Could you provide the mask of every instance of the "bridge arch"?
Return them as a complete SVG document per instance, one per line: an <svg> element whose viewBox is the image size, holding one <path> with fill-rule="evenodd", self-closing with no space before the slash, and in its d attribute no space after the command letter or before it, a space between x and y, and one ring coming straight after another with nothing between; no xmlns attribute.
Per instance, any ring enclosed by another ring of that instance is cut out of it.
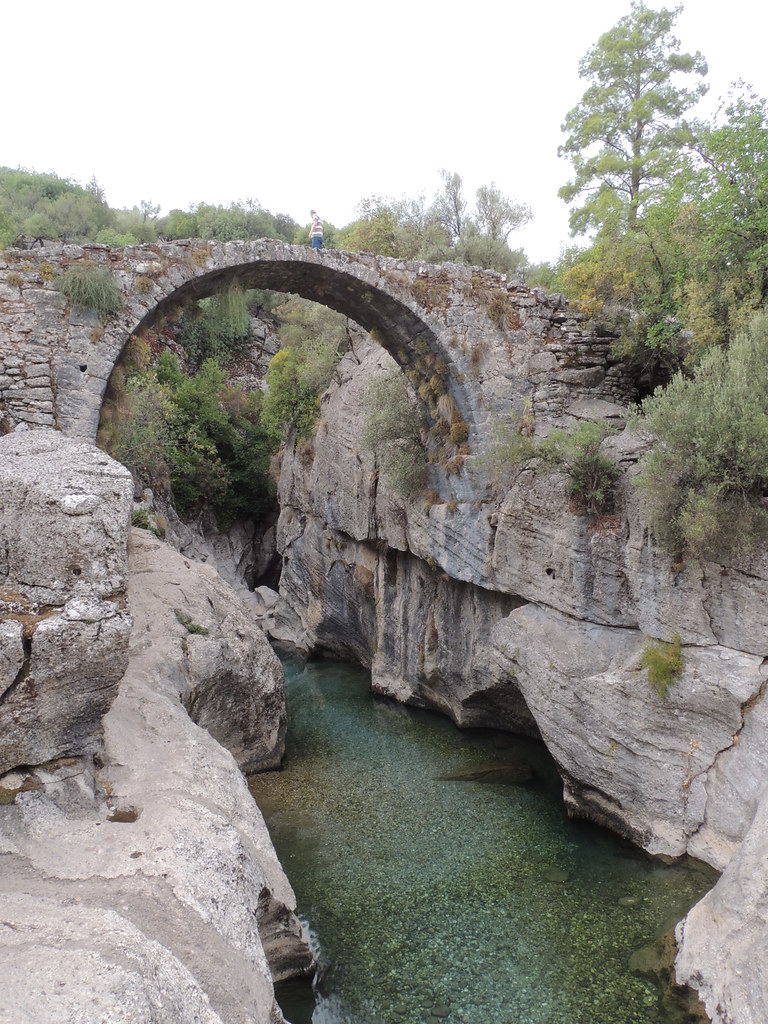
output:
<svg viewBox="0 0 768 1024"><path fill-rule="evenodd" d="M244 286L296 293L345 314L369 331L409 373L411 380L427 390L437 362L445 389L452 395L468 427L470 447L477 452L490 416L527 405L544 422L566 423L584 415L585 405L620 401L632 391L621 367L610 356L610 337L582 333L579 314L569 309L562 298L532 291L493 272L460 265L443 266L333 250L317 251L276 241L232 242L184 240L115 249L99 245L61 245L30 250L6 250L0 254L0 317L5 331L0 347L0 430L52 425L72 437L94 442L108 379L131 334L152 323L170 307L212 294L234 280ZM87 260L110 270L124 297L124 310L104 322L72 307L56 288L56 278L70 265Z"/></svg>

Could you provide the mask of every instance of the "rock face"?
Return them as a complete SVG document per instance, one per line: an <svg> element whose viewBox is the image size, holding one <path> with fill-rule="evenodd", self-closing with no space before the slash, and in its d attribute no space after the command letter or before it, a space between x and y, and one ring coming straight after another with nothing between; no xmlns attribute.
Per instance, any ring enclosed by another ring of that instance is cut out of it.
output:
<svg viewBox="0 0 768 1024"><path fill-rule="evenodd" d="M626 431L604 442L604 449L621 470L614 515L595 525L571 510L563 473L529 467L510 477L501 496L470 490L461 501L406 502L391 494L361 447L367 381L387 365L381 350L359 348L345 360L326 396L312 451L288 455L281 470L278 542L284 564L273 636L292 637L305 651L328 650L371 666L373 689L411 703L439 708L461 723L540 733L560 767L568 810L611 827L654 854L678 856L688 852L723 870L735 857L767 796L768 710L764 698L768 676L768 558L766 554L725 565L704 562L675 567L649 535L642 499L630 483L647 441ZM682 639L684 671L663 697L654 693L640 659L649 638L670 641L675 633ZM756 984L743 985L726 1022L765 1019L766 1003ZM717 962L700 962L697 988L716 991ZM749 942L765 931L753 898L740 904L753 925ZM759 978L762 968L750 967L742 950L738 969ZM544 433L554 420L539 417L535 431ZM581 412L588 417L596 413L588 401ZM762 882L768 872L754 865Z"/></svg>
<svg viewBox="0 0 768 1024"><path fill-rule="evenodd" d="M207 729L235 758L242 771L250 772L278 766L283 755L286 720L282 669L267 640L236 593L211 567L190 561L146 531L134 529L131 540L131 571L143 584L141 596L132 603L138 636L152 633L156 656L171 663L178 688L178 695L193 721Z"/></svg>
<svg viewBox="0 0 768 1024"><path fill-rule="evenodd" d="M93 752L100 739L101 721L117 694L118 682L126 666L130 619L125 609L127 536L130 525L132 481L126 470L101 452L46 430L0 437L0 774L18 765L39 764L57 757Z"/></svg>
<svg viewBox="0 0 768 1024"><path fill-rule="evenodd" d="M28 719L35 717L35 698L48 700L42 665L55 682L58 721L45 728L64 739L50 752L43 732L28 742L26 761L4 754L13 767L0 775L0 890L5 926L0 932L0 967L3 977L0 1022L99 1024L114 1015L169 1024L279 1024L284 1020L274 997L273 981L313 970L313 957L295 910L295 898L235 759L210 733L216 733L245 767L272 765L279 759L285 725L281 667L235 592L209 568L193 564L146 532L134 530L126 557L131 481L98 451L56 435L30 434L2 440L13 459L2 459L3 495L24 477L22 451L44 454L48 468L60 463L67 488L51 489L51 516L58 529L72 528L58 507L83 508L81 568L68 591L58 576L30 576L38 590L65 603L38 623L41 606L32 602L21 612L16 598L0 627L3 708L28 677L40 682L29 694ZM118 609L125 631L106 668L95 661L110 621L92 618L107 577L122 582L121 602L130 612ZM16 545L4 543L6 575L18 589L26 576ZM103 670L110 699L102 706L86 697ZM22 535L10 520L23 510L6 502L2 523L6 539ZM24 676L25 632L31 624L33 661ZM107 515L106 505L117 507L123 542ZM16 716L18 736L33 734L35 725ZM30 481L25 509L31 515L38 497ZM100 537L109 573L98 572ZM65 625L47 635L40 631L59 617ZM69 537L61 537L60 551L78 549ZM38 473L41 508L47 475ZM104 501L79 500L102 492ZM83 715L92 724L78 732Z"/></svg>
<svg viewBox="0 0 768 1024"><path fill-rule="evenodd" d="M679 948L677 963L677 980L697 989L711 1019L719 1024L761 1024L766 1018L765 1009L768 1004L768 967L765 956L766 924L768 917L768 879L765 863L765 852L768 839L768 800L761 803L747 836L729 863L715 888L692 909L676 931Z"/></svg>

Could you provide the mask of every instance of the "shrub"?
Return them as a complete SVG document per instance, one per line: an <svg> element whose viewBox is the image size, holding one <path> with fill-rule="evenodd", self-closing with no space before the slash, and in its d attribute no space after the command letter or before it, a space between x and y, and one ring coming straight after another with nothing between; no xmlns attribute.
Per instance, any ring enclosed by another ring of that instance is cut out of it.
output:
<svg viewBox="0 0 768 1024"><path fill-rule="evenodd" d="M101 229L97 234L95 242L115 248L122 248L126 246L139 245L139 239L133 234L129 232L120 232L111 227Z"/></svg>
<svg viewBox="0 0 768 1024"><path fill-rule="evenodd" d="M460 419L452 423L450 430L450 436L453 443L459 445L468 439L469 435L469 427L463 419Z"/></svg>
<svg viewBox="0 0 768 1024"><path fill-rule="evenodd" d="M606 424L592 421L580 423L571 433L561 430L552 430L536 447L536 454L552 465L561 465L569 475L568 492L576 508L591 515L604 515L610 512L613 506L613 486L620 473L617 466L599 450L602 442L612 431Z"/></svg>
<svg viewBox="0 0 768 1024"><path fill-rule="evenodd" d="M194 307L183 312L176 325L175 340L184 348L192 365L198 368L208 359L214 359L226 366L234 357L247 350L253 340L253 333L248 294L235 284L224 292L202 300ZM148 292L153 286L151 279L146 279Z"/></svg>
<svg viewBox="0 0 768 1024"><path fill-rule="evenodd" d="M210 632L207 628L194 622L189 614L181 609L175 609L174 612L178 622L185 627L188 633L193 634L206 636Z"/></svg>
<svg viewBox="0 0 768 1024"><path fill-rule="evenodd" d="M397 368L376 377L370 382L365 402L366 411L362 445L374 454L387 481L397 493L406 496L414 495L424 488L427 478L426 452L421 437L423 422L420 410L410 396L404 376Z"/></svg>
<svg viewBox="0 0 768 1024"><path fill-rule="evenodd" d="M490 428L490 442L482 458L482 462L497 489L509 484L514 468L537 456L546 465L564 469L569 478L568 489L574 508L589 515L602 516L611 511L613 503L613 486L620 473L612 461L600 452L601 443L612 431L605 423L582 422L571 432L553 428L545 438L537 442L530 437L533 427L531 410L527 406L521 414L515 413L506 421L496 421Z"/></svg>
<svg viewBox="0 0 768 1024"><path fill-rule="evenodd" d="M142 529L149 530L150 528L149 514L147 509L142 508L133 510L131 520L133 526Z"/></svg>
<svg viewBox="0 0 768 1024"><path fill-rule="evenodd" d="M524 417L514 411L508 418L492 420L489 430L489 442L480 459L481 464L488 473L497 492L510 485L512 475L517 467L533 457L535 453L535 444L524 430Z"/></svg>
<svg viewBox="0 0 768 1024"><path fill-rule="evenodd" d="M641 657L641 665L648 670L648 679L659 697L664 698L672 682L680 676L683 668L683 661L681 639L679 635L675 634L669 643L661 641L649 641L645 648Z"/></svg>
<svg viewBox="0 0 768 1024"><path fill-rule="evenodd" d="M111 454L128 468L136 479L151 486L163 483L168 477L172 448L172 437L167 421L167 396L162 387L149 375L137 374L126 382L118 414L119 424L112 424L111 434L116 438Z"/></svg>
<svg viewBox="0 0 768 1024"><path fill-rule="evenodd" d="M74 307L86 312L91 312L104 319L119 312L123 306L123 296L111 273L106 269L86 261L81 264L74 264L61 274L54 286L65 295Z"/></svg>
<svg viewBox="0 0 768 1024"><path fill-rule="evenodd" d="M164 524L157 525L150 517L149 511L143 507L139 509L134 509L132 513L132 526L149 531L159 539L165 538L165 529Z"/></svg>
<svg viewBox="0 0 768 1024"><path fill-rule="evenodd" d="M294 430L298 439L310 437L319 411L318 393L303 383L301 372L301 357L297 348L287 347L278 351L270 362L266 378L268 389L263 401L262 418L265 426L273 440L277 443L287 437L290 431Z"/></svg>
<svg viewBox="0 0 768 1024"><path fill-rule="evenodd" d="M717 349L707 354L690 380L678 373L666 388L658 390L637 409L629 421L654 435L657 443L643 459L636 483L647 495L652 528L657 539L673 553L716 559L751 549L768 537L768 514L763 501L768 492L768 315L762 313L753 320L748 331L739 335L728 350Z"/></svg>

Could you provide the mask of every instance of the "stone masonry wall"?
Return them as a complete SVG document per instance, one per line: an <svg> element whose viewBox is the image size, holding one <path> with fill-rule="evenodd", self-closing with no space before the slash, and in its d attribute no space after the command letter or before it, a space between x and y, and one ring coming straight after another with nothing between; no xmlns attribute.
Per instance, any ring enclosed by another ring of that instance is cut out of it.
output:
<svg viewBox="0 0 768 1024"><path fill-rule="evenodd" d="M102 399L111 372L130 335L150 325L171 307L211 294L235 280L243 286L295 292L344 313L374 335L404 368L415 368L425 382L438 368L470 429L470 443L482 444L483 428L493 414L529 406L539 422L565 422L584 413L585 405L609 416L632 395L631 382L620 364L611 359L609 338L583 332L582 318L561 299L508 282L501 274L458 265L435 266L362 254L310 249L264 240L252 243L181 241L115 249L97 245L66 245L28 250L4 250L0 259L0 432L25 427L54 427L78 439L94 441ZM70 266L87 262L110 271L124 298L123 311L102 321L96 315L72 307L57 287L57 279Z"/></svg>

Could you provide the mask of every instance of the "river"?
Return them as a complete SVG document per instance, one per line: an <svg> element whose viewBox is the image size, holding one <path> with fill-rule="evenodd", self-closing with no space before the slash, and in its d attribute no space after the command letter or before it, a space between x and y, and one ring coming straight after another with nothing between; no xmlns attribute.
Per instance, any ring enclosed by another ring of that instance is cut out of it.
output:
<svg viewBox="0 0 768 1024"><path fill-rule="evenodd" d="M299 912L318 945L323 974L315 993L305 984L284 986L278 993L286 1017L295 1024L609 1024L677 1024L688 1019L683 1004L648 971L653 948L717 878L710 868L687 860L670 866L649 858L596 827L566 819L555 765L541 744L493 731L460 731L444 717L372 697L367 673L350 665L323 661L285 666L289 729L283 769L251 778L251 789L265 816L279 857L297 894Z"/></svg>

